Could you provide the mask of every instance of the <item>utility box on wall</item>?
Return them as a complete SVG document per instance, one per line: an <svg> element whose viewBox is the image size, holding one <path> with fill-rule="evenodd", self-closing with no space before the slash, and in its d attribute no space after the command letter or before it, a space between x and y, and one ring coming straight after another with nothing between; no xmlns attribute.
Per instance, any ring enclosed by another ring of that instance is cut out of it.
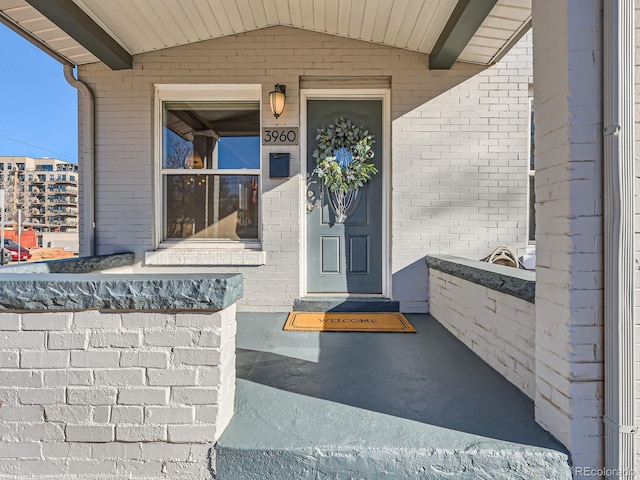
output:
<svg viewBox="0 0 640 480"><path fill-rule="evenodd" d="M290 153L269 153L269 177L272 179L276 179L280 178L285 179L290 177Z"/></svg>

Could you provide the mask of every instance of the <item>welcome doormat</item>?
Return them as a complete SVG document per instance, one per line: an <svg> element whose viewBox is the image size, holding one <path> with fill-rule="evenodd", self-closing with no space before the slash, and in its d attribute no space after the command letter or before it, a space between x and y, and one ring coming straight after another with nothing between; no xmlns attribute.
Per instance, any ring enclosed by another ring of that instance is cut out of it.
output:
<svg viewBox="0 0 640 480"><path fill-rule="evenodd" d="M394 312L369 313L351 312L291 312L288 317L283 329L287 331L367 332L381 332L416 333L415 329L402 313Z"/></svg>

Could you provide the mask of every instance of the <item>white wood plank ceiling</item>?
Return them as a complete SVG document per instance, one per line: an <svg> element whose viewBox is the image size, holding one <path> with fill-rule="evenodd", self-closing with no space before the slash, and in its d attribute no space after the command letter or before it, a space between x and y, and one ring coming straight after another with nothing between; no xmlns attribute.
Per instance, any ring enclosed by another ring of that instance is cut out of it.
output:
<svg viewBox="0 0 640 480"><path fill-rule="evenodd" d="M429 54L456 5L458 0L72 0L89 16L129 52L133 55L249 31L275 25L285 25ZM459 61L486 64L490 63L522 28L526 28L531 15L531 0L500 0L459 57ZM0 12L74 64L84 64L98 61L95 57L23 0L0 0Z"/></svg>
<svg viewBox="0 0 640 480"><path fill-rule="evenodd" d="M532 7L532 0L499 0L460 55L458 61L484 64L488 64L508 46L510 41L514 37L514 33L530 26Z"/></svg>

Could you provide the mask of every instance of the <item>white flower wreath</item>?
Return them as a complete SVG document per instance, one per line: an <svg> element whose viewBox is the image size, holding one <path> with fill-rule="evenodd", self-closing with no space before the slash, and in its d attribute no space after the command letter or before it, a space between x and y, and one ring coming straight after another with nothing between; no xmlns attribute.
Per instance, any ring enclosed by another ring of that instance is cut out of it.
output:
<svg viewBox="0 0 640 480"><path fill-rule="evenodd" d="M338 224L342 223L356 206L357 192L379 171L371 161L374 156L373 147L375 143L374 136L369 133L364 126L355 126L351 120L341 117L332 124L319 129L316 138L318 144L312 155L316 162L316 167L313 172L328 189L330 204L336 214Z"/></svg>
<svg viewBox="0 0 640 480"><path fill-rule="evenodd" d="M361 187L379 171L371 161L374 155L373 148L375 141L373 136L362 126L357 126L350 120L341 117L332 124L319 129L316 138L318 144L312 155L317 165L313 173L317 175L328 189L333 192L340 190L347 192Z"/></svg>

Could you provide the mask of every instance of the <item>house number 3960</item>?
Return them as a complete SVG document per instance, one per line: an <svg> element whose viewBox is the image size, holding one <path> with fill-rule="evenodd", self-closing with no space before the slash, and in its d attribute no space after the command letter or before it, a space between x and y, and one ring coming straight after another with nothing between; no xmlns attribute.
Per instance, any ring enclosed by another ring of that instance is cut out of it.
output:
<svg viewBox="0 0 640 480"><path fill-rule="evenodd" d="M262 145L298 145L298 127L271 128L263 127L262 132Z"/></svg>

